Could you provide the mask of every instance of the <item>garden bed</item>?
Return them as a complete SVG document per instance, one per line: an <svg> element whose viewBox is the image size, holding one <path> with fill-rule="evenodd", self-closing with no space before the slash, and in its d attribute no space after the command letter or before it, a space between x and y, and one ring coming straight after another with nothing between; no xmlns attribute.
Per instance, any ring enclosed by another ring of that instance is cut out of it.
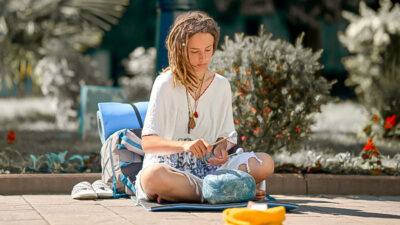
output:
<svg viewBox="0 0 400 225"><path fill-rule="evenodd" d="M77 131L77 122L67 129L57 130L54 124L54 111L50 106L51 100L47 98L32 98L10 99L0 99L0 108L5 109L0 118L0 140L6 139L10 130L14 129L15 137L19 139L12 146L6 142L0 141L0 154L9 156L10 161L0 161L0 173L80 173L84 172L91 173L101 172L99 154L101 146L100 139L96 136L89 136L83 140ZM379 172L367 169L353 168L349 164L352 159L359 158L367 138L359 134L366 122L370 121L366 112L359 104L348 101L335 104L331 103L322 107L322 113L316 115L316 123L313 127L310 139L299 144L297 152L290 152L278 153L274 156L276 167L274 172L281 173L312 174L353 174L364 175L368 174L393 175L399 175L399 160L393 159L400 151L400 142L393 140L388 141L376 140L375 145L379 147L381 153L384 157L382 161L384 166L388 166ZM33 160L31 156L32 154L37 160L40 156L42 165L34 165ZM323 158L330 159L331 167L325 166ZM316 164L318 156L320 165ZM391 165L385 165L388 161Z"/></svg>

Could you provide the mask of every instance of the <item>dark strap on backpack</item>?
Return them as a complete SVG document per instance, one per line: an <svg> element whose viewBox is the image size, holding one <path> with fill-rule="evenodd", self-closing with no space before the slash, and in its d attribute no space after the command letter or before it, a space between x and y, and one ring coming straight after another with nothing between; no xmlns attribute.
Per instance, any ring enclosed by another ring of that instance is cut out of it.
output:
<svg viewBox="0 0 400 225"><path fill-rule="evenodd" d="M133 107L133 108L136 114L136 116L140 126L140 128L143 128L143 122L140 114L138 109L135 105L134 103L130 105Z"/></svg>

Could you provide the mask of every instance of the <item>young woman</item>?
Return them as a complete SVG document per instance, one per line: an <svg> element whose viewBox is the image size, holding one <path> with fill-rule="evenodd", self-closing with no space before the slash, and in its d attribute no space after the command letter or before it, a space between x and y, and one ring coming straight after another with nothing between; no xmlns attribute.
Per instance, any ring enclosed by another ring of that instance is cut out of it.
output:
<svg viewBox="0 0 400 225"><path fill-rule="evenodd" d="M260 183L273 173L274 165L272 158L264 153L247 152L229 157L227 151L236 145L236 139L229 139L215 146L212 157L205 161L203 157L210 154L213 148L211 144L222 138L228 137L234 130L230 84L226 78L207 69L219 40L219 28L214 20L204 13L195 11L184 14L178 17L171 28L166 44L168 52L169 65L155 80L152 91L142 134L142 147L146 154L144 159L143 168L138 174L136 182L137 199L156 200L160 203L164 200L175 202L180 201L190 201L203 202L201 191L202 180L206 175L221 169L238 169L246 172L253 176L256 183ZM266 192L257 188L255 200L264 200Z"/></svg>

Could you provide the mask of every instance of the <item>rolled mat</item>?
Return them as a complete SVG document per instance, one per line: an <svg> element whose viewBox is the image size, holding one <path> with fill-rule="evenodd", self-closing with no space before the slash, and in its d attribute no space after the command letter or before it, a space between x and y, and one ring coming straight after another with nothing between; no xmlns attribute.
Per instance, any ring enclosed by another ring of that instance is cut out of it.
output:
<svg viewBox="0 0 400 225"><path fill-rule="evenodd" d="M168 202L162 203L153 202L155 201L139 200L139 204L148 211L154 211L152 212L163 211L222 211L230 208L247 207L248 203L249 202L233 203L218 204L202 203L192 203L188 202L172 203ZM267 200L263 201L259 201L256 203L262 203L267 204L268 208L272 208L282 206L288 211L294 210L298 208L297 204L287 203L276 201ZM136 203L137 201L136 196L131 196L131 199Z"/></svg>
<svg viewBox="0 0 400 225"><path fill-rule="evenodd" d="M99 136L102 143L104 143L107 138L115 132L122 129L129 129L142 128L147 111L148 101L143 102L138 102L131 104L127 103L107 102L98 103L97 120ZM134 106L136 106L137 111L141 118L137 118L137 114L135 111Z"/></svg>

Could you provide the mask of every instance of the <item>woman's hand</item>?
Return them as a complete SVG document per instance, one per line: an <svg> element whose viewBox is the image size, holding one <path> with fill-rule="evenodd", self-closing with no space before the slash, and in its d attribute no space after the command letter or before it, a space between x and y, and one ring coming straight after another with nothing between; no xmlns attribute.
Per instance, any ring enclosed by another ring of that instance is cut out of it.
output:
<svg viewBox="0 0 400 225"><path fill-rule="evenodd" d="M210 165L219 165L224 164L229 158L227 150L226 152L227 145L227 141L225 140L216 146L214 150L214 156L216 157L209 158L208 161Z"/></svg>
<svg viewBox="0 0 400 225"><path fill-rule="evenodd" d="M198 140L191 141L187 141L183 143L184 152L191 152L196 158L200 158L208 153L210 153L212 149L212 146L203 139L196 139Z"/></svg>

